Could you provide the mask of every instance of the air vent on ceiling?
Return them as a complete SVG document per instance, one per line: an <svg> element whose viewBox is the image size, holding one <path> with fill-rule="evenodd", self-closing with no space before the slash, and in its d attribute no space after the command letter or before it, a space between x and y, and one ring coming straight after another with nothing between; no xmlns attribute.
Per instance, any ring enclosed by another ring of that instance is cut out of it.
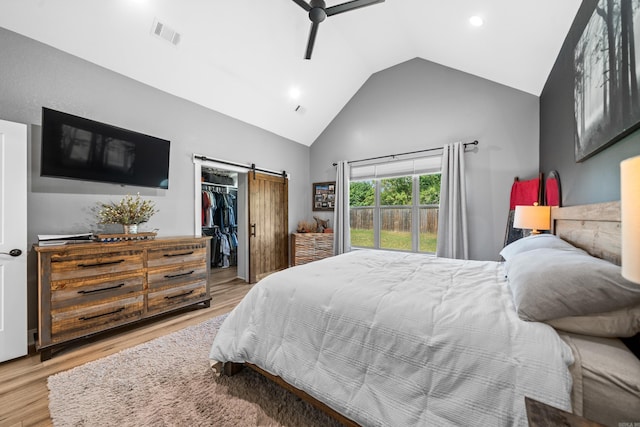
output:
<svg viewBox="0 0 640 427"><path fill-rule="evenodd" d="M177 46L180 41L181 35L177 31L156 19L155 18L152 30L152 34L165 40Z"/></svg>

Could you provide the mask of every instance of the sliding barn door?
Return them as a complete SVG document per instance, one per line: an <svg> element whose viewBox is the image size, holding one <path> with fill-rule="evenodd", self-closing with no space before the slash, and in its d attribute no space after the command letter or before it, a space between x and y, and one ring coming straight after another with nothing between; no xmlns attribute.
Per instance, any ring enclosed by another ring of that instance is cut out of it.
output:
<svg viewBox="0 0 640 427"><path fill-rule="evenodd" d="M249 172L248 176L249 198L249 252L250 256L249 271L249 282L253 283L270 274L288 267L288 179L281 177L257 173Z"/></svg>

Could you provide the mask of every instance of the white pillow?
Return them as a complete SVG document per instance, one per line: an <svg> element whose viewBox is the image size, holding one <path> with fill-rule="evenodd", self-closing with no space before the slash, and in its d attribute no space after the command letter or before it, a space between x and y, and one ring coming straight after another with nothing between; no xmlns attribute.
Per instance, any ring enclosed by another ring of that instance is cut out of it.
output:
<svg viewBox="0 0 640 427"><path fill-rule="evenodd" d="M578 249L569 243L552 234L538 234L525 237L515 241L506 246L500 251L500 255L507 261L519 253L530 251L535 249L548 248L575 250Z"/></svg>

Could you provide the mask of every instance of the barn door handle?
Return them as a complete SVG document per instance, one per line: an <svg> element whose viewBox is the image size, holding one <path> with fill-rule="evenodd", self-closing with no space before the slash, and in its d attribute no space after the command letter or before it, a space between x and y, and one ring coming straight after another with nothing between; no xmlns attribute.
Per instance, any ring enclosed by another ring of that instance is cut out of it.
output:
<svg viewBox="0 0 640 427"><path fill-rule="evenodd" d="M252 230L251 232L251 236L256 237L256 224L254 223L255 224L251 224L251 228Z"/></svg>
<svg viewBox="0 0 640 427"><path fill-rule="evenodd" d="M9 255L13 257L17 257L21 255L22 253L23 252L19 249L13 249L8 252L0 252L0 254L7 255Z"/></svg>

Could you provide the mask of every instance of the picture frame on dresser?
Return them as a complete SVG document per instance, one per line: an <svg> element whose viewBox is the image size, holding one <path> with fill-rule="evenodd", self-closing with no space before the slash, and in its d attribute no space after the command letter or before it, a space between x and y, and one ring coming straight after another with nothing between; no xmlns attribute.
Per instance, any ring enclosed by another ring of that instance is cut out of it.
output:
<svg viewBox="0 0 640 427"><path fill-rule="evenodd" d="M333 211L335 206L335 180L330 182L320 182L312 184L312 211Z"/></svg>

